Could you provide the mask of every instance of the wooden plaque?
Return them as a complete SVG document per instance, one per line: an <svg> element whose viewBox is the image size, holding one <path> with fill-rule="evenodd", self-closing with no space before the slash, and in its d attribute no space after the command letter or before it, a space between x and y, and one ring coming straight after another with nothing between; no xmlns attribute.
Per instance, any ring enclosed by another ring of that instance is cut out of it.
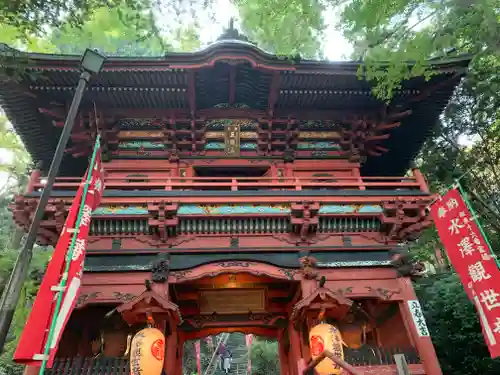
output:
<svg viewBox="0 0 500 375"><path fill-rule="evenodd" d="M225 126L225 153L229 156L240 156L240 125L237 123L233 123L233 124Z"/></svg>
<svg viewBox="0 0 500 375"><path fill-rule="evenodd" d="M265 312L265 289L219 289L217 290L212 290L200 291L199 302L201 314L212 314L215 312L218 314L242 314L250 312L255 313L261 313Z"/></svg>

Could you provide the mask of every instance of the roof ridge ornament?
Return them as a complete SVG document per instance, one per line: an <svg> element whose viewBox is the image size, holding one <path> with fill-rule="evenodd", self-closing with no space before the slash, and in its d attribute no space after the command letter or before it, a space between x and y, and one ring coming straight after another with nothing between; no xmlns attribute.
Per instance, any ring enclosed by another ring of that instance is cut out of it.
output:
<svg viewBox="0 0 500 375"><path fill-rule="evenodd" d="M254 44L256 43L251 42L248 37L241 33L234 27L234 23L235 21L234 17L230 17L228 28L225 28L223 32L217 39L217 41L235 40L249 43Z"/></svg>

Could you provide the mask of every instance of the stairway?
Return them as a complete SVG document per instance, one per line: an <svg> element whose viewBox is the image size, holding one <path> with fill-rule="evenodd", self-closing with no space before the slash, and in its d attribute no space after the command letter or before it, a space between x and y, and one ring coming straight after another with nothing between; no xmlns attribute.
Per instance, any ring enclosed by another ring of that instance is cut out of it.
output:
<svg viewBox="0 0 500 375"><path fill-rule="evenodd" d="M226 348L232 352L232 361L230 373L232 375L247 375L248 351L246 345L245 339L245 335L241 333L230 333L226 343ZM218 366L216 370L213 375L224 375L224 371L219 369Z"/></svg>
<svg viewBox="0 0 500 375"><path fill-rule="evenodd" d="M226 345L230 335L229 333L224 333L217 339L216 343L215 348L207 368L203 374L206 375L214 375L217 370L218 370L219 362L219 354L218 356L219 345Z"/></svg>

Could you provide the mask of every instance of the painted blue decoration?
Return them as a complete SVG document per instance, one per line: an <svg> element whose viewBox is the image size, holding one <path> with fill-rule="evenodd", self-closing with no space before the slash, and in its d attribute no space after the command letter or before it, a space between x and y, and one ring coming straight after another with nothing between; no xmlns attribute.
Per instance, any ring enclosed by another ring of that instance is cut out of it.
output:
<svg viewBox="0 0 500 375"><path fill-rule="evenodd" d="M336 130L340 128L341 127L337 124L331 121L309 120L305 121L300 121L299 124L299 129L304 130Z"/></svg>
<svg viewBox="0 0 500 375"><path fill-rule="evenodd" d="M239 125L240 131L256 130L257 126L257 122L253 120L240 120L220 119L215 120L211 120L206 122L206 130L223 130L226 125L231 125L236 123Z"/></svg>
<svg viewBox="0 0 500 375"><path fill-rule="evenodd" d="M141 206L102 206L104 207L99 207L92 212L92 216L116 215L147 215L149 212L147 207Z"/></svg>
<svg viewBox="0 0 500 375"><path fill-rule="evenodd" d="M161 121L154 121L151 119L139 119L129 118L127 119L122 119L117 121L118 128L124 130L139 129L143 130L149 128L153 128L160 129L164 126Z"/></svg>
<svg viewBox="0 0 500 375"><path fill-rule="evenodd" d="M205 150L224 150L225 148L225 143L221 142L209 142L205 144ZM257 144L252 142L243 142L241 143L240 144L240 149L251 150L257 149Z"/></svg>
<svg viewBox="0 0 500 375"><path fill-rule="evenodd" d="M142 147L146 149L163 149L165 145L161 142L143 141L134 140L136 141L124 141L119 143L118 148L121 149L138 149Z"/></svg>
<svg viewBox="0 0 500 375"><path fill-rule="evenodd" d="M339 150L341 146L334 142L331 142L319 141L317 142L299 142L297 145L297 149L300 150L322 150L326 149L333 150Z"/></svg>
<svg viewBox="0 0 500 375"><path fill-rule="evenodd" d="M291 213L291 208L287 205L212 205L181 205L178 210L178 215L229 215L252 214L287 214Z"/></svg>
<svg viewBox="0 0 500 375"><path fill-rule="evenodd" d="M382 206L378 205L321 205L319 212L319 214L335 214L356 213L382 213L383 211Z"/></svg>

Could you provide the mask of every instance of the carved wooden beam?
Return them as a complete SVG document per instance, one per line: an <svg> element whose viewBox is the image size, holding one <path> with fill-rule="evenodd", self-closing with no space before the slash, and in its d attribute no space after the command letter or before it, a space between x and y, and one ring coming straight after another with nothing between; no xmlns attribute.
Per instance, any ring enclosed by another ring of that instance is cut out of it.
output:
<svg viewBox="0 0 500 375"><path fill-rule="evenodd" d="M408 102L406 103L411 103L420 101L431 95L432 93L441 88L447 86L451 84L456 80L461 78L464 75L460 73L455 73L454 75L449 78L431 86L422 91L419 95L409 98Z"/></svg>
<svg viewBox="0 0 500 375"><path fill-rule="evenodd" d="M172 118L189 121L192 117L190 111L185 109L165 109L151 108L143 109L121 108L111 108L105 111L105 117L118 118ZM308 110L274 109L274 122L280 122L286 124L289 118L300 120L336 120L349 121L352 117L352 111L318 110L320 111ZM220 108L210 108L196 110L196 115L201 119L235 118L254 119L268 119L269 117L266 110L239 108L222 109ZM374 120L379 119L379 114L375 111L360 110L355 113Z"/></svg>
<svg viewBox="0 0 500 375"><path fill-rule="evenodd" d="M66 115L66 114L64 110L65 109L54 107L50 108L38 108L38 111L42 114L50 116L57 119L65 119Z"/></svg>
<svg viewBox="0 0 500 375"><path fill-rule="evenodd" d="M405 110L407 111L399 112L389 113L386 118L386 120L391 121L399 119L405 117L409 116L412 114L412 110Z"/></svg>

